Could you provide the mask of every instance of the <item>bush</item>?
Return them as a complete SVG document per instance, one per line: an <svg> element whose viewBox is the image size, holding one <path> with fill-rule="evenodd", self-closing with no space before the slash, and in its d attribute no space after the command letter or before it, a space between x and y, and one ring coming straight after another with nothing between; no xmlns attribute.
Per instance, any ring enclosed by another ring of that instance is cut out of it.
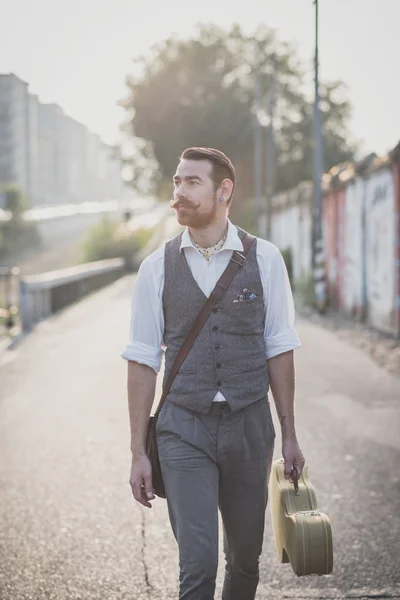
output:
<svg viewBox="0 0 400 600"><path fill-rule="evenodd" d="M0 259L6 259L14 256L29 249L39 249L41 245L41 240L36 223L26 221L12 218L11 220L0 225Z"/></svg>
<svg viewBox="0 0 400 600"><path fill-rule="evenodd" d="M305 276L297 281L296 282L296 298L299 308L313 307L315 303L314 283L312 275L308 275L310 276Z"/></svg>
<svg viewBox="0 0 400 600"><path fill-rule="evenodd" d="M120 257L124 258L127 267L130 271L134 266L135 260L135 255L144 247L145 247L153 234L154 228L136 230L136 232L129 232L126 227L118 222L112 221L105 216L101 221L92 227L89 231L88 235L83 244L82 250L84 262L89 262Z"/></svg>
<svg viewBox="0 0 400 600"><path fill-rule="evenodd" d="M23 213L28 207L28 202L21 189L18 185L9 183L0 187L0 194L5 196L4 210L11 213L11 219L0 223L0 259L4 260L8 260L15 257L29 249L36 249L40 247L41 241L36 224L23 220Z"/></svg>
<svg viewBox="0 0 400 600"><path fill-rule="evenodd" d="M18 185L12 183L3 185L0 191L5 197L5 204L4 209L12 213L12 218L16 221L20 220L24 211L28 208L28 202L21 189Z"/></svg>

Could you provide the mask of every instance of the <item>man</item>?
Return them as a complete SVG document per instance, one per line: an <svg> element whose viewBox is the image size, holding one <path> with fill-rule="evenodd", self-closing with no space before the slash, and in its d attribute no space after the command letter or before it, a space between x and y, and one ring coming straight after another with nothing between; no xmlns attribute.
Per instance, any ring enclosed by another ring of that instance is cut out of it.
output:
<svg viewBox="0 0 400 600"><path fill-rule="evenodd" d="M304 465L304 459L296 438L294 415L294 369L293 350L300 345L293 326L294 314L293 301L285 265L278 249L266 240L257 239L249 251L245 264L236 275L224 297L214 309L177 375L158 419L157 440L171 524L179 549L180 577L180 600L213 600L218 558L218 507L222 516L226 562L223 600L254 600L259 577L258 563L262 548L268 481L273 453L275 433L267 393L271 387L282 430L282 451L285 462L285 476L289 478L294 468L300 476ZM146 259L140 267L132 307L130 342L122 356L128 360L128 397L130 418L132 461L130 482L135 500L149 508L153 495L150 463L145 452L146 432L163 350L166 346L165 371L167 375L192 323L226 267L234 250L243 251L242 240L245 234L230 222L228 214L235 187L235 172L231 161L220 151L207 148L190 148L183 152L173 180L174 190L171 204L184 231Z"/></svg>

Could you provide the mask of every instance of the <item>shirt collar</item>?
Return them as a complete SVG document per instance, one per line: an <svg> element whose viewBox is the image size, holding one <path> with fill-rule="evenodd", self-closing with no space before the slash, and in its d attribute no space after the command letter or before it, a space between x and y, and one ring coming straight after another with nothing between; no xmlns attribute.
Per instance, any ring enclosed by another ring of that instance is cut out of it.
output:
<svg viewBox="0 0 400 600"><path fill-rule="evenodd" d="M236 226L232 224L228 218L228 228L227 237L224 245L221 250L229 250L233 251L235 250L243 252L243 244L238 234L238 230ZM191 247L195 249L190 236L187 226L183 232L181 241L180 250L181 251L185 248Z"/></svg>

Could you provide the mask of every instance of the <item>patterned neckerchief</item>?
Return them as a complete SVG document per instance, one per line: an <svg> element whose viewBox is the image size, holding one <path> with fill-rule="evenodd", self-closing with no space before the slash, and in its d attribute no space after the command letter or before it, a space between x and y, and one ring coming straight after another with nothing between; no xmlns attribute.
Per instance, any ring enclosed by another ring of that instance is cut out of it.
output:
<svg viewBox="0 0 400 600"><path fill-rule="evenodd" d="M196 249L205 257L208 262L213 254L214 254L222 248L227 238L227 232L222 239L216 244L207 248L203 248L198 244L191 238L193 244Z"/></svg>

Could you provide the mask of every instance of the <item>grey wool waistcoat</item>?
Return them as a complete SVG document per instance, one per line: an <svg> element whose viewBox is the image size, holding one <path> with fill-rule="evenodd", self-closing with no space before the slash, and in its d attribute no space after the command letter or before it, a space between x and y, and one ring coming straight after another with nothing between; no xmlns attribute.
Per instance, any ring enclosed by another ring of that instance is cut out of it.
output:
<svg viewBox="0 0 400 600"><path fill-rule="evenodd" d="M222 393L233 411L239 410L267 395L269 386L264 337L264 312L263 289L257 262L255 241L248 254L245 264L236 275L224 297L215 307L181 367L170 389L167 400L200 413L207 413L218 391ZM207 299L193 277L185 257L184 251L180 251L182 233L165 244L165 275L163 295L163 307L165 323L164 342L166 347L164 384L179 350L195 318ZM246 232L238 228L239 236L242 240Z"/></svg>

